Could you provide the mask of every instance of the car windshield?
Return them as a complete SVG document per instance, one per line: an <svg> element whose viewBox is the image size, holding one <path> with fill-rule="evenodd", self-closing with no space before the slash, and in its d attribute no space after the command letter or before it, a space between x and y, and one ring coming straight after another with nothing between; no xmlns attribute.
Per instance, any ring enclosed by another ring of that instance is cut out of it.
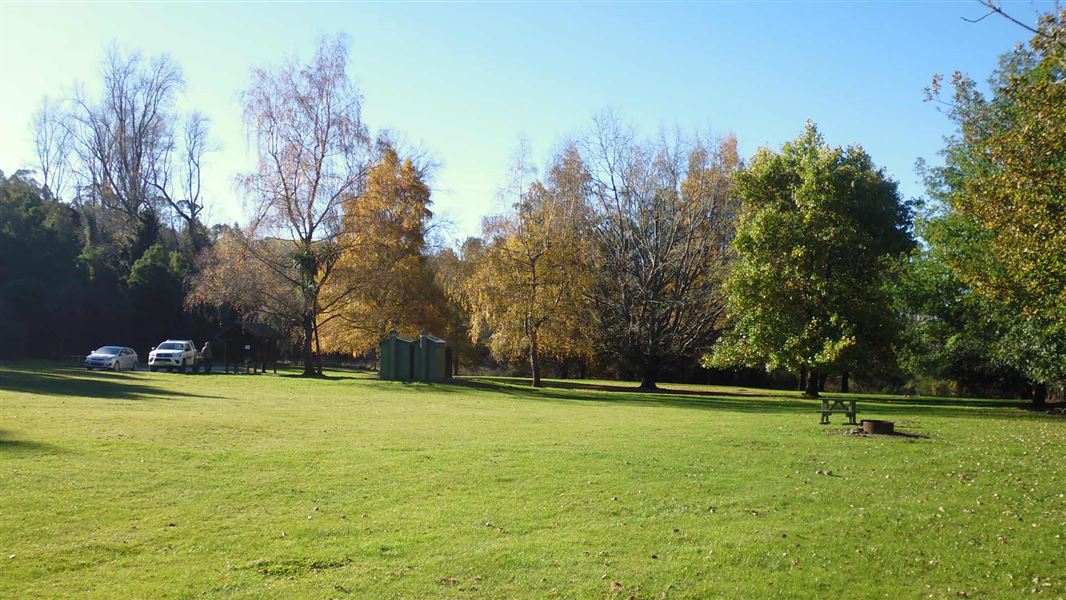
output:
<svg viewBox="0 0 1066 600"><path fill-rule="evenodd" d="M171 343L164 343L159 345L158 349L163 350L183 350L183 344L179 343L169 342Z"/></svg>
<svg viewBox="0 0 1066 600"><path fill-rule="evenodd" d="M113 355L117 355L121 353L122 349L121 347L110 346L106 346L98 349L93 352L96 354Z"/></svg>

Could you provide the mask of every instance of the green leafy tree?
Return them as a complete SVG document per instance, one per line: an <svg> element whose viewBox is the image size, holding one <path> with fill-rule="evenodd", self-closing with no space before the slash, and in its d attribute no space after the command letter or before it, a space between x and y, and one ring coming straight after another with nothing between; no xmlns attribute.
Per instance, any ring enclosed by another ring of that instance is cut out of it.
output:
<svg viewBox="0 0 1066 600"><path fill-rule="evenodd" d="M166 251L163 246L157 243L149 247L132 266L126 280L132 312L131 318L136 324L137 343L146 346L161 339L183 335L184 317L184 281L191 271L190 265L178 251Z"/></svg>
<svg viewBox="0 0 1066 600"><path fill-rule="evenodd" d="M902 271L896 285L897 307L905 323L897 349L901 371L912 379L912 383L949 381L953 392L983 395L990 394L1007 395L1019 393L1025 387L1025 380L1019 371L999 359L1000 332L1012 321L1011 315L1004 314L1000 305L973 291L963 283L943 255L971 237L963 228L966 223L938 212L917 221L916 231L926 244L914 250L908 263Z"/></svg>
<svg viewBox="0 0 1066 600"><path fill-rule="evenodd" d="M65 347L77 340L76 334L80 329L79 310L84 273L79 264L80 243L77 235L76 214L69 206L54 200L40 188L26 172L20 171L8 178L0 171L0 357L49 356L66 351Z"/></svg>
<svg viewBox="0 0 1066 600"><path fill-rule="evenodd" d="M928 92L929 99L941 102L959 130L947 140L942 168L929 169L930 195L941 204L961 235L940 240L946 261L968 289L996 304L998 311L1009 316L995 330L993 351L1000 361L1025 373L1035 387L1034 402L1042 405L1048 385L1066 380L1066 84L1066 10L1057 9L1040 17L1033 40L1003 55L1000 66L990 81L991 95L982 94L973 79L956 72L951 81L953 92L948 100L941 96L941 78L937 76Z"/></svg>
<svg viewBox="0 0 1066 600"><path fill-rule="evenodd" d="M749 168L738 174L736 184L743 206L733 247L737 259L726 284L728 320L733 324L704 362L712 367L737 365L810 372L805 394L817 397L819 374L875 367L892 360L891 346L897 326L888 275L915 244L910 233L911 207L900 200L897 187L860 147L832 148L826 145L814 124L809 122L803 135L776 152L764 148L757 153Z"/></svg>

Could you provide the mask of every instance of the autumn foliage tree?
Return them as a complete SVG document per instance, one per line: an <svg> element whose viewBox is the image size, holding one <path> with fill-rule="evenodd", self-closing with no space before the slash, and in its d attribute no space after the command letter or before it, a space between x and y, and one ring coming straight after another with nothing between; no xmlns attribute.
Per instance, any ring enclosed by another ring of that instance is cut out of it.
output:
<svg viewBox="0 0 1066 600"><path fill-rule="evenodd" d="M477 291L469 282L475 271L484 247L484 241L478 237L469 237L457 248L445 247L429 256L429 264L437 286L444 295L444 310L445 320L443 334L453 347L455 359L454 366L458 369L459 365L471 366L480 363L488 352L486 346L488 333L484 328L472 329L471 294Z"/></svg>
<svg viewBox="0 0 1066 600"><path fill-rule="evenodd" d="M575 147L567 147L554 161L545 182L523 180L530 170L519 161L511 190L513 205L510 212L485 219L483 230L484 244L466 281L466 293L471 311L471 336L476 340L487 332L490 347L496 356L504 360L524 357L528 362L534 387L542 386L542 364L546 354L558 358L586 352L591 337L587 328L590 318L586 296L591 282L590 259L591 247L581 234L586 216L588 177Z"/></svg>
<svg viewBox="0 0 1066 600"><path fill-rule="evenodd" d="M443 327L445 298L427 264L427 235L432 217L430 191L421 168L410 158L402 159L390 144L382 148L378 162L368 173L365 191L346 200L339 242L343 249L335 267L335 276L323 291L324 302L337 307L322 324L323 346L328 350L360 355L372 349L393 330L407 336L416 336L421 329L441 333Z"/></svg>
<svg viewBox="0 0 1066 600"><path fill-rule="evenodd" d="M304 304L298 290L293 286L288 273L277 270L261 258L284 250L285 242L274 239L249 239L241 228L223 227L215 242L198 256L196 273L192 277L185 301L189 309L205 306L228 306L248 318L270 321L286 327L298 322L303 314Z"/></svg>

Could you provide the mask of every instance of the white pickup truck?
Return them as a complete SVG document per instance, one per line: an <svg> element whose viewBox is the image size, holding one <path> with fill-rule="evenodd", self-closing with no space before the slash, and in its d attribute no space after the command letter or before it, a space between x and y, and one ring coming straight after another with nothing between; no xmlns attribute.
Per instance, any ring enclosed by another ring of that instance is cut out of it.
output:
<svg viewBox="0 0 1066 600"><path fill-rule="evenodd" d="M197 350L195 344L190 340L166 340L155 347L149 352L148 361L149 369L154 372L161 368L171 371L177 370L183 373L190 369L195 373L202 359L201 355Z"/></svg>

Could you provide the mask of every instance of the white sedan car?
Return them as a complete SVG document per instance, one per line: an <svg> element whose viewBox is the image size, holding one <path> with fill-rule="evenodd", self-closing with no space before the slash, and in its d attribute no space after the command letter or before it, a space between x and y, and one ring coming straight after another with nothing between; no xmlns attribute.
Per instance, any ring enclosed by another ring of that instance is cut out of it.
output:
<svg viewBox="0 0 1066 600"><path fill-rule="evenodd" d="M104 346L94 351L85 358L84 367L89 370L96 369L108 369L116 371L127 369L134 370L138 367L138 356L135 351L128 347L110 346Z"/></svg>

